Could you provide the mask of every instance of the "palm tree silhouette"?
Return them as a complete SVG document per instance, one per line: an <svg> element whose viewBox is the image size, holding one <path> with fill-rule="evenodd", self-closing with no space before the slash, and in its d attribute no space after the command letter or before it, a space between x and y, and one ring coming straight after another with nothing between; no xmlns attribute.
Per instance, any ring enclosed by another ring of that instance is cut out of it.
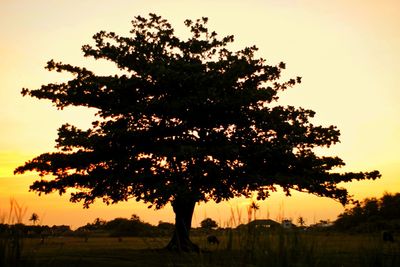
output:
<svg viewBox="0 0 400 267"><path fill-rule="evenodd" d="M32 214L29 220L32 221L32 222L34 226L39 219L39 217L36 213L32 213Z"/></svg>
<svg viewBox="0 0 400 267"><path fill-rule="evenodd" d="M258 209L259 211L260 207L255 201L252 201L248 207L248 211L249 223L250 221L253 213L254 215L254 220L256 220L256 213Z"/></svg>

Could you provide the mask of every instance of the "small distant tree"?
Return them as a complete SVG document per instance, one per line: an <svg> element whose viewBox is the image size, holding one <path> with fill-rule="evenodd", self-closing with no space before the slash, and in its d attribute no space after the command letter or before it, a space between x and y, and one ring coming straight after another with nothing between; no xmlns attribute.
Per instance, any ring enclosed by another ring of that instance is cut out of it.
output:
<svg viewBox="0 0 400 267"><path fill-rule="evenodd" d="M200 226L201 224L201 228L208 230L210 230L218 227L218 226L217 222L210 218L207 218L202 221L201 220Z"/></svg>
<svg viewBox="0 0 400 267"><path fill-rule="evenodd" d="M301 216L299 216L297 220L297 222L302 228L305 224L305 221L303 217Z"/></svg>
<svg viewBox="0 0 400 267"><path fill-rule="evenodd" d="M135 221L140 222L140 217L138 215L134 214L132 214L130 219L131 221Z"/></svg>
<svg viewBox="0 0 400 267"><path fill-rule="evenodd" d="M100 218L96 218L91 225L89 222L85 227L85 229L92 231L95 230L102 230L105 226L107 222L107 221Z"/></svg>
<svg viewBox="0 0 400 267"><path fill-rule="evenodd" d="M29 220L32 221L33 225L36 225L36 221L37 222L39 221L39 217L38 214L34 213L32 213L31 218L30 216Z"/></svg>
<svg viewBox="0 0 400 267"><path fill-rule="evenodd" d="M280 78L286 64L267 65L265 59L256 57L257 48L254 46L231 52L229 45L235 40L232 35L220 38L217 33L207 28L207 18L184 21L190 32L188 40L177 37L168 21L151 13L148 18L137 16L132 22L131 36L124 37L112 32L101 31L94 35L95 46L85 45L82 49L85 56L112 61L118 69L117 74L103 76L87 69L51 60L47 65L47 70L71 73L73 78L65 83L51 83L34 90L22 89L22 94L52 101L59 110L71 106L81 106L95 109L98 115L89 129L83 130L67 123L59 128L56 147L59 151L45 153L16 168L15 173L38 171L40 178L29 187L34 191L47 194L56 191L63 195L70 188L77 188L71 194L71 202L82 201L87 209L98 197L108 204L133 199L161 208L171 202L175 216L175 231L167 247L172 250L199 251L198 246L191 241L189 236L195 204L212 200L218 202L240 196L251 197L256 191L258 200L264 200L280 186L288 196L294 190L332 198L346 204L351 200L346 189L339 186L342 182L379 178L379 171L338 173L334 171L345 164L340 158L315 154L314 148L331 146L339 141L340 131L334 126L323 127L312 123L315 112L307 109L278 105L279 93L301 82L300 76L283 82Z"/></svg>
<svg viewBox="0 0 400 267"><path fill-rule="evenodd" d="M260 208L259 204L258 204L254 201L253 200L247 208L248 214L248 222L250 222L252 218L252 215L254 215L253 219L256 220L256 214L257 212Z"/></svg>
<svg viewBox="0 0 400 267"><path fill-rule="evenodd" d="M96 218L93 223L93 225L97 227L101 227L105 225L107 222L104 220L100 218Z"/></svg>

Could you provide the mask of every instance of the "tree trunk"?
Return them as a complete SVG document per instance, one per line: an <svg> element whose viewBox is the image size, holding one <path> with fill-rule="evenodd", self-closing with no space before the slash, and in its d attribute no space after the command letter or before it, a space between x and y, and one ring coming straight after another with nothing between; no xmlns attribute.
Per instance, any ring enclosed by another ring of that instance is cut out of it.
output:
<svg viewBox="0 0 400 267"><path fill-rule="evenodd" d="M180 252L199 252L199 247L191 241L189 237L194 209L197 202L191 199L181 198L176 198L172 203L173 210L175 214L175 229L171 240L167 246L167 249Z"/></svg>

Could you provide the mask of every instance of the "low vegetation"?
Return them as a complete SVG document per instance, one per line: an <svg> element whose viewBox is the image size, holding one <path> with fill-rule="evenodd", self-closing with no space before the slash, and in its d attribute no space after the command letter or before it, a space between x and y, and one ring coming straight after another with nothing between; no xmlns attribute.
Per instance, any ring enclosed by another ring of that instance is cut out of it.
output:
<svg viewBox="0 0 400 267"><path fill-rule="evenodd" d="M85 241L83 238L71 236L50 237L42 244L40 238L24 238L24 249L21 259L17 265L4 265L8 266L86 266L108 266L241 266L294 266L298 267L321 266L349 266L353 267L362 266L400 266L400 247L398 243L385 243L378 234L368 235L356 235L328 232L312 232L293 230L277 230L244 228L240 230L227 229L215 231L220 244L209 244L205 235L198 232L193 235L193 240L203 249L198 253L181 253L171 252L163 249L169 237L126 237L94 236Z"/></svg>
<svg viewBox="0 0 400 267"><path fill-rule="evenodd" d="M381 199L372 198L366 199L348 209L332 224L319 223L308 227L304 226L304 220L296 226L285 228L278 222L271 220L253 220L234 228L219 228L217 223L211 218L206 218L200 223L201 227L192 230L193 241L202 249L199 253L180 253L168 251L165 247L174 229L174 224L160 221L157 226L144 222L135 213L129 218L118 218L108 221L99 218L75 230L66 225L56 226L39 225L31 219L32 226L20 223L27 210L12 200L11 204L11 215L3 219L0 224L0 267L50 266L97 266L249 266L295 267L330 266L366 266L383 267L400 266L400 242L398 242L400 213L396 208L400 202L400 194L385 194ZM243 218L236 218L238 222Z"/></svg>
<svg viewBox="0 0 400 267"><path fill-rule="evenodd" d="M381 198L368 198L362 201L351 208L347 209L344 213L340 214L334 225L337 230L341 231L366 233L377 232L387 230L395 231L400 229L400 193L394 194L385 193Z"/></svg>

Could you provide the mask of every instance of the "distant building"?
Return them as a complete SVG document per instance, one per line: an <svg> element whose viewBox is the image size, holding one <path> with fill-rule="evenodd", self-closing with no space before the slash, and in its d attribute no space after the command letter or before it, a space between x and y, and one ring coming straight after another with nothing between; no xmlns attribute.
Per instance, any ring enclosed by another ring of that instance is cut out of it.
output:
<svg viewBox="0 0 400 267"><path fill-rule="evenodd" d="M297 227L291 222L293 221L289 219L285 219L283 220L282 221L282 227L285 229L291 229Z"/></svg>
<svg viewBox="0 0 400 267"><path fill-rule="evenodd" d="M310 226L311 227L323 228L333 226L333 223L328 220L320 220L319 222Z"/></svg>
<svg viewBox="0 0 400 267"><path fill-rule="evenodd" d="M282 226L277 222L273 220L269 219L260 219L252 221L246 225L257 228L264 228L268 229L269 228L274 229Z"/></svg>

